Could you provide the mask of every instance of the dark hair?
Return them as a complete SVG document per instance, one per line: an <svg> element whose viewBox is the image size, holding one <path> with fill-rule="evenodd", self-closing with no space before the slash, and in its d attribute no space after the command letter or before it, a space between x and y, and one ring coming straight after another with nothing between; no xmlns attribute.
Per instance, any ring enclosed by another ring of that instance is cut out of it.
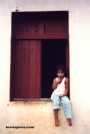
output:
<svg viewBox="0 0 90 134"><path fill-rule="evenodd" d="M58 65L56 69L57 74L60 70L61 71L65 74L65 67L62 65Z"/></svg>

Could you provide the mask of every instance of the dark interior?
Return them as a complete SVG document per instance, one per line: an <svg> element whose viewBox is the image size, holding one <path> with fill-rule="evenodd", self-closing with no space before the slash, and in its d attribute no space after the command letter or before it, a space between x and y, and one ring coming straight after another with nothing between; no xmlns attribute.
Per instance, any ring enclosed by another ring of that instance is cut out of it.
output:
<svg viewBox="0 0 90 134"><path fill-rule="evenodd" d="M42 82L41 88L42 92L41 90L41 97L44 98L49 98L51 94L52 90L52 81L56 74L56 67L59 65L64 65L66 69L66 40L64 39L60 40L42 40L42 80L41 84Z"/></svg>

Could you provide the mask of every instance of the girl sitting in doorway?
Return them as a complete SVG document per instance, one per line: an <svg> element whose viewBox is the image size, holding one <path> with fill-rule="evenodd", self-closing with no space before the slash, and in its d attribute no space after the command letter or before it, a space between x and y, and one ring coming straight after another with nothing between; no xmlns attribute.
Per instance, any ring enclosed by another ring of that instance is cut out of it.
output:
<svg viewBox="0 0 90 134"><path fill-rule="evenodd" d="M58 77L54 78L52 86L52 88L54 91L52 92L51 99L53 103L54 118L55 122L55 126L59 126L59 119L58 114L59 110L61 107L61 105L64 111L65 116L67 120L69 126L72 126L72 113L70 101L67 95L68 93L69 85L68 78L65 77L65 72L63 67L61 66L60 65L57 69L57 76Z"/></svg>

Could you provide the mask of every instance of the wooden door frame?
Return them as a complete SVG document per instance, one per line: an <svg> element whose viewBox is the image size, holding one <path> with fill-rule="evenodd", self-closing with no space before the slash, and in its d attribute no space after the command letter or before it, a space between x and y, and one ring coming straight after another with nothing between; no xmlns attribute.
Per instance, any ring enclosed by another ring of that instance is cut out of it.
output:
<svg viewBox="0 0 90 134"><path fill-rule="evenodd" d="M27 38L26 36L25 38L23 37L21 36L18 38L15 34L14 27L13 23L14 25L15 18L19 18L17 17L28 15L26 16L30 15L32 19L33 17L34 21L36 18L38 19L39 16L39 18L45 19L43 18L46 17L46 19L48 14L48 20L50 16L52 21L54 17L54 20L56 17L57 21L60 17L64 19L66 18L68 19L68 18L69 12L67 11L41 11L39 12L13 12L12 15L12 32L11 36L12 34L11 39L12 41L10 41L13 42L13 40L13 39L17 39L21 38L34 39L38 40L39 38L39 40L46 39L68 39L69 41L69 29L68 20L67 21L67 30L65 34L66 35L60 34L54 34L50 33L52 34L47 34L46 31L46 26L48 25L43 24L44 28L44 32L46 33L38 36L36 34L35 36L31 35L30 38L27 34ZM10 100L13 101L13 96L11 94L12 94L11 91L12 92L10 88L10 91ZM37 99L33 99L36 100L41 100L41 98ZM10 85L11 83L11 75L10 77ZM67 17L63 18L63 16L64 15ZM13 44L11 43L11 48L12 49L12 45ZM11 52L12 53L12 50L11 49ZM11 53L11 56L13 55ZM68 51L69 53L69 48ZM38 16L37 18L36 16L37 16ZM11 71L10 73L12 73ZM30 100L32 100L31 98ZM23 17L22 18L23 20ZM27 17L26 18L27 20Z"/></svg>

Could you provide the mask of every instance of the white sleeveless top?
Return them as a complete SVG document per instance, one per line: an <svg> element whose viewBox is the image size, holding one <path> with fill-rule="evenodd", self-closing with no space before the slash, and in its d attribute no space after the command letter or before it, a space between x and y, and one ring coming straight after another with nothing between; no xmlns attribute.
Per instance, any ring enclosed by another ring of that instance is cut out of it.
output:
<svg viewBox="0 0 90 134"><path fill-rule="evenodd" d="M56 89L54 90L55 94L60 96L64 94L65 90L65 81L66 79L65 76L60 84L59 83Z"/></svg>

